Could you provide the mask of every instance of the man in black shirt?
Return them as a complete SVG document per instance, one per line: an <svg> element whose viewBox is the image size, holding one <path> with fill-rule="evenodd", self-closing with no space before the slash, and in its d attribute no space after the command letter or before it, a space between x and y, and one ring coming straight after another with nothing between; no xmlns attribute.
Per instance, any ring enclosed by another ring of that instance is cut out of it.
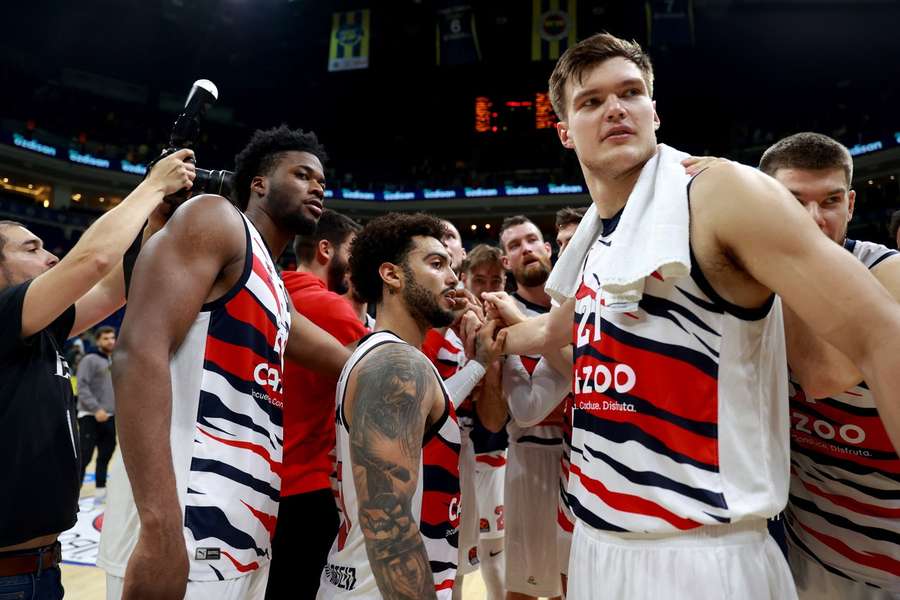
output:
<svg viewBox="0 0 900 600"><path fill-rule="evenodd" d="M0 418L6 432L0 438L4 477L0 499L0 597L61 598L59 533L75 525L80 482L79 446L69 368L61 352L64 340L87 329L123 305L126 294L121 258L150 216L152 225L163 221L161 204L165 196L192 185L195 172L192 164L185 162L193 153L183 149L159 161L146 178L120 205L100 217L61 261L43 247L42 241L19 223L0 220Z"/></svg>

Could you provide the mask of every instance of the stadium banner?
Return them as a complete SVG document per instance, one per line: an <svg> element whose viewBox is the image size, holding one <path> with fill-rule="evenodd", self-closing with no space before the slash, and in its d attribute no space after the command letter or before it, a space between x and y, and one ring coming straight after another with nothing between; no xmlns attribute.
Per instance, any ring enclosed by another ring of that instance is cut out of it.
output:
<svg viewBox="0 0 900 600"><path fill-rule="evenodd" d="M647 26L648 46L653 48L693 46L694 36L693 0L646 0L645 7Z"/></svg>
<svg viewBox="0 0 900 600"><path fill-rule="evenodd" d="M581 184L565 184L543 183L539 184L507 185L498 187L428 187L421 189L363 191L348 188L328 189L325 193L326 198L369 201L382 201L393 202L397 201L481 198L517 197L577 194L587 194L587 188Z"/></svg>
<svg viewBox="0 0 900 600"><path fill-rule="evenodd" d="M369 68L369 53L371 30L369 9L333 13L328 66L328 71L338 71Z"/></svg>
<svg viewBox="0 0 900 600"><path fill-rule="evenodd" d="M452 5L437 11L436 26L436 65L461 65L479 62L481 57L477 34L475 16L470 5Z"/></svg>
<svg viewBox="0 0 900 600"><path fill-rule="evenodd" d="M577 11L577 0L532 0L532 46L531 57L532 61L557 60L563 52L577 42L577 29L576 25Z"/></svg>

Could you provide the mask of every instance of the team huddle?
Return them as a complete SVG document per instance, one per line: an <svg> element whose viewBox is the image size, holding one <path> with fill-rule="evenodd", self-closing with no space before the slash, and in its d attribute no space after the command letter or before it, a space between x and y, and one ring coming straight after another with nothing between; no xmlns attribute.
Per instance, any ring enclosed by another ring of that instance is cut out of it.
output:
<svg viewBox="0 0 900 600"><path fill-rule="evenodd" d="M854 207L851 154L823 134L799 133L771 145L756 169L721 159L695 158L659 142L652 65L640 45L601 33L566 50L549 79L560 142L577 155L593 203L556 214L557 258L539 228L524 215L505 218L495 246L480 244L466 252L454 224L426 214L388 213L361 225L324 207L324 152L314 135L282 128L258 132L236 159L235 198L197 195L166 217L153 212L133 268L126 268L128 303L113 369L122 460L110 482L100 550L109 599L386 598L462 598L463 576L479 569L489 599L884 599L900 597L900 256L883 245L846 238ZM147 178L160 189L132 224L133 234L166 193L191 185L193 170L184 151L160 161ZM56 337L97 322L78 303ZM293 240L299 270L279 273L276 260ZM11 545L47 533L65 523L8 538Z"/></svg>
<svg viewBox="0 0 900 600"><path fill-rule="evenodd" d="M845 237L854 202L851 159L845 147L825 136L799 133L770 147L757 170L719 159L696 159L658 142L651 65L639 46L602 33L582 42L562 56L549 82L561 143L577 153L594 203L588 210L563 210L558 216L558 261L536 224L521 215L504 220L497 247L478 245L466 254L454 224L427 215L390 213L360 226L329 210L322 216L322 156L314 145L268 144L284 151L272 158L262 151L249 175L243 215L225 202L200 197L181 208L138 258L122 342L141 333L135 357L159 365L147 336L176 351L171 361L171 456L161 494L157 458L141 455L141 433L122 433L123 453L134 496L112 489L101 552L111 598L140 596L161 586L153 566L163 541L181 531L188 551L180 580L190 597L269 597L364 598L462 598L463 575L480 568L488 598L889 598L900 592L900 395L900 372L895 368L900 340L900 256L886 247ZM160 328L162 307L145 299L172 258L190 263L189 230L205 211L236 230L222 236L240 241L171 292L194 303L177 328ZM319 261L328 290L307 313L304 296L287 292L272 260L295 232L315 251L300 263ZM309 440L292 429L305 418L308 436L319 435L320 491L337 518L298 502L309 490L295 484L296 454ZM140 397L147 373L131 373L131 358L117 377L130 397ZM356 325L337 343L302 314L329 331L330 312ZM282 377L284 360L310 370L311 379L292 390L297 377ZM314 196L291 217L290 185ZM341 371L326 395L304 393L318 377L334 377ZM306 550L302 523L319 517L331 527L309 526ZM152 515L175 513L165 534ZM321 426L309 426L306 404Z"/></svg>

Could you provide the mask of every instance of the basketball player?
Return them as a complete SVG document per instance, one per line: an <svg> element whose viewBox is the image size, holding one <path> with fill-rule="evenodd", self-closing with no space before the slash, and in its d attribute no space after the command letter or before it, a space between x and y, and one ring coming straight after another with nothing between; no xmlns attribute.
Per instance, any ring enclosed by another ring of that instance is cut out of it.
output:
<svg viewBox="0 0 900 600"><path fill-rule="evenodd" d="M474 356L470 359L457 332L466 322L464 312L481 309L471 305L478 300L468 289L457 290L457 296L465 297L465 304L455 309L455 318L453 326L430 329L426 334L421 350L434 365L443 379L456 411L461 433L460 469L461 503L462 509L459 532L459 560L453 595L455 599L462 598L462 580L465 575L481 568L482 576L488 595L501 598L503 593L502 573L497 565L502 559L502 539L499 552L495 547L480 547L479 527L480 523L477 499L474 449L469 435L478 419L478 410L473 399L473 392L482 394L484 378L492 371L495 357L483 356L487 348L482 347L482 356ZM460 268L462 277L473 283L477 279L480 285L489 285L495 274L479 268L477 277L468 268L472 263L467 255ZM452 261L453 251L447 239L452 237L452 231L445 231L444 242ZM477 248L473 250L473 258L480 267L484 253ZM487 559L483 559L484 552L488 552ZM446 228L448 221L441 220Z"/></svg>
<svg viewBox="0 0 900 600"><path fill-rule="evenodd" d="M872 392L853 363L813 331L789 308L784 308L790 377L792 476L786 519L791 566L800 597L805 600L887 600L900 594L900 460L886 433ZM846 232L854 210L855 192L851 189L852 159L845 146L824 135L801 132L777 142L764 153L759 168L786 186L813 218L823 234L855 256L892 295L895 301L900 300L900 253L878 244L849 239Z"/></svg>
<svg viewBox="0 0 900 600"><path fill-rule="evenodd" d="M363 338L341 373L337 393L337 454L341 526L322 575L318 598L451 598L456 569L459 514L459 431L453 404L437 370L419 350L428 328L449 326L454 319L456 279L449 254L441 240L445 228L438 219L422 214L409 215L393 213L371 220L356 237L350 259L352 284L362 299L377 306L375 333Z"/></svg>
<svg viewBox="0 0 900 600"><path fill-rule="evenodd" d="M599 219L583 220L550 281L561 305L548 314L509 328L507 352L519 354L560 347L575 340L575 402L569 494L576 520L569 570L569 598L792 598L796 594L786 562L766 531L766 520L785 507L788 486L786 361L779 296L820 335L854 360L872 390L885 425L897 446L900 441L900 372L895 365L900 349L900 308L857 260L821 234L784 186L761 173L732 163L714 165L695 177L688 191L690 275L676 279L646 278L637 312L617 312L599 302L598 258L620 235L617 223L647 162L682 155L657 147L655 130L660 124L652 97L653 76L649 58L637 44L604 33L585 39L562 55L550 79L550 95L560 119L557 132L564 147L576 151ZM652 235L639 220L628 233Z"/></svg>
<svg viewBox="0 0 900 600"><path fill-rule="evenodd" d="M559 490L558 486L562 448L562 408L560 403L565 394L556 397L551 411L531 411L531 376L541 356L537 355L508 356L503 371L504 389L512 419L508 424L509 446L504 495L506 528L506 567L507 599L514 600L561 596L559 571L554 551L551 560L547 560L547 550L555 548L557 539L556 526ZM551 249L535 224L523 216L513 216L504 220L499 231L504 267L511 272L516 284L516 291L510 296L521 311L530 317L544 314L550 310L550 298L543 288L551 270ZM513 387L505 384L516 377L527 384ZM554 374L562 382L565 389L565 376Z"/></svg>
<svg viewBox="0 0 900 600"><path fill-rule="evenodd" d="M505 429L507 417L501 398L501 362L494 357L488 357L485 374L480 385L474 389L470 397L459 406L458 415L462 438L460 465L463 510L460 529L460 562L454 594L454 598L462 598L461 575L479 568L486 591L486 600L502 600L505 596L504 530L505 526L503 491L505 475L507 436ZM466 290L478 299L483 292L503 290L505 282L501 251L497 248L480 243L468 253L461 269L461 278Z"/></svg>
<svg viewBox="0 0 900 600"><path fill-rule="evenodd" d="M557 231L556 241L558 246L558 253L561 255L577 228L587 209L586 207L573 208L567 207L557 211L555 224Z"/></svg>
<svg viewBox="0 0 900 600"><path fill-rule="evenodd" d="M201 195L178 208L163 230L148 241L136 263L113 372L118 408L118 430L127 477L112 477L98 563L107 571L107 598L263 599L278 506L282 449L283 355L314 369L337 374L349 353L329 335L293 311L274 262L295 234L312 231L321 212L324 193L323 151L314 134L281 128L257 132L235 160L236 199L243 212L221 196Z"/></svg>
<svg viewBox="0 0 900 600"><path fill-rule="evenodd" d="M445 229L444 234L441 239L449 251L452 261L451 268L459 275L461 271L462 264L467 255L465 248L462 244L461 237L458 230L453 223L448 220L444 219L441 221Z"/></svg>

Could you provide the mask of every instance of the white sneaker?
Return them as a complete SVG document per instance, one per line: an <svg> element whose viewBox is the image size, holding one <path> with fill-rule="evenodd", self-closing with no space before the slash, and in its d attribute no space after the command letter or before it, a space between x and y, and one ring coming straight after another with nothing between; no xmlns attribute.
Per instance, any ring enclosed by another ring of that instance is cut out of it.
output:
<svg viewBox="0 0 900 600"><path fill-rule="evenodd" d="M94 501L94 507L99 508L105 506L106 502L106 488L97 488L95 492Z"/></svg>

